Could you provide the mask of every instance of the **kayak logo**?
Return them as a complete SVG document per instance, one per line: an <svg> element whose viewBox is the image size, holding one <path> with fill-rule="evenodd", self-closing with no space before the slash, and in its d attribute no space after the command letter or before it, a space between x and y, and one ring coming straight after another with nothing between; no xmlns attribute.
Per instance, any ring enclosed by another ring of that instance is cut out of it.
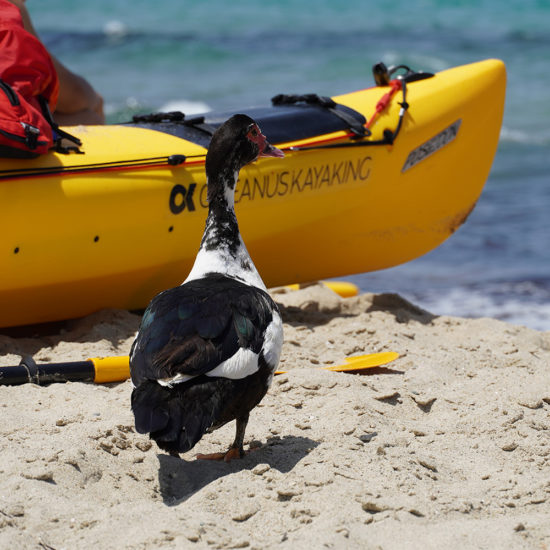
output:
<svg viewBox="0 0 550 550"><path fill-rule="evenodd" d="M190 183L188 188L180 184L176 184L171 191L169 201L169 206L172 213L177 214L181 213L186 207L189 212L195 211L195 206L193 200L193 195L196 187L196 183Z"/></svg>
<svg viewBox="0 0 550 550"><path fill-rule="evenodd" d="M401 170L402 173L411 168L443 147L455 139L461 124L461 119L459 119L435 136L412 151L409 154Z"/></svg>

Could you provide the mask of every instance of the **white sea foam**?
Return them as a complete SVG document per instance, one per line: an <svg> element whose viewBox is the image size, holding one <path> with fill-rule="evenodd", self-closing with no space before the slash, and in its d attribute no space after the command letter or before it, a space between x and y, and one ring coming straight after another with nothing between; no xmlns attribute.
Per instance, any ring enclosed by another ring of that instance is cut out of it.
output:
<svg viewBox="0 0 550 550"><path fill-rule="evenodd" d="M169 101L160 107L159 111L163 112L167 112L180 111L187 115L191 115L208 112L212 109L205 103L200 101L192 101L183 99L181 100Z"/></svg>
<svg viewBox="0 0 550 550"><path fill-rule="evenodd" d="M541 300L525 299L517 295L505 296L482 291L463 288L454 288L440 294L436 293L421 298L409 297L412 301L436 315L447 315L470 318L491 317L511 323L545 331L550 331L550 302Z"/></svg>
<svg viewBox="0 0 550 550"><path fill-rule="evenodd" d="M103 27L103 31L107 36L115 38L119 38L124 36L128 34L128 28L123 22L116 20L111 20L106 23Z"/></svg>
<svg viewBox="0 0 550 550"><path fill-rule="evenodd" d="M543 132L538 131L527 132L522 130L510 128L505 126L502 126L500 134L500 138L501 142L535 145L542 145L547 144L550 140L550 135L548 135Z"/></svg>

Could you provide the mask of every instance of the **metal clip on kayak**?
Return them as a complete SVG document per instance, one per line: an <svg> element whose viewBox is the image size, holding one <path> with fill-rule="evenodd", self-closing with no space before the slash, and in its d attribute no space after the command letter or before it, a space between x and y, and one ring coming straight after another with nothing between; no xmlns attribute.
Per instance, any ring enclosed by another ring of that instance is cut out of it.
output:
<svg viewBox="0 0 550 550"><path fill-rule="evenodd" d="M380 62L372 66L373 77L377 86L388 86L391 79L390 75L387 68L385 64Z"/></svg>
<svg viewBox="0 0 550 550"><path fill-rule="evenodd" d="M405 65L392 66L388 68L381 62L374 65L372 69L374 80L378 86L390 86L390 91L381 98L377 104L375 112L366 127L370 127L376 116L386 108L392 97L400 88L402 92L402 102L399 102L400 108L398 123L394 131L387 129L383 131L384 139L380 142L392 145L400 131L405 113L408 109L409 105L406 100L406 86L408 83L433 77L433 73L420 71L416 72ZM406 72L390 80L394 73L402 69Z"/></svg>
<svg viewBox="0 0 550 550"><path fill-rule="evenodd" d="M379 62L372 67L372 72L376 85L380 87L390 85L393 75L399 70L405 70L404 74L395 77L408 83L433 77L433 73L421 71L414 71L407 66L402 64L388 67L382 62Z"/></svg>
<svg viewBox="0 0 550 550"><path fill-rule="evenodd" d="M372 69L373 74L376 85L380 87L390 87L390 90L381 97L376 106L374 113L363 128L364 132L361 136L356 131L352 137L353 142L321 145L291 147L290 149L294 151L301 151L315 149L342 148L354 147L392 145L400 132L405 113L408 109L409 105L406 100L407 83L428 78L433 77L433 73L412 71L410 68L404 65L393 66L389 68L381 62L374 65ZM378 140L359 139L365 138L371 135L370 128L378 115L387 108L394 94L401 89L402 94L402 101L398 103L401 107L399 112L397 124L395 130L385 129L383 132L383 138ZM405 70L405 74L399 75L392 79L392 75L399 70Z"/></svg>
<svg viewBox="0 0 550 550"><path fill-rule="evenodd" d="M54 120L47 101L42 95L38 95L37 98L41 107L44 116L50 125L52 129L55 146L54 148L56 152L64 154L74 153L79 154L85 154L78 148L82 146L81 140L75 136L61 129L58 124ZM64 139L73 143L73 146L66 146L62 143Z"/></svg>

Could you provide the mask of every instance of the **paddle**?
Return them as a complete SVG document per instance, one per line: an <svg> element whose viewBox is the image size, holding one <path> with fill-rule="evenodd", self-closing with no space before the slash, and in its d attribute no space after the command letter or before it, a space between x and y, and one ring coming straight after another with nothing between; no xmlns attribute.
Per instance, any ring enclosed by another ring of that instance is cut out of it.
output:
<svg viewBox="0 0 550 550"><path fill-rule="evenodd" d="M356 296L359 294L359 288L353 283L345 281L320 281L321 284L330 289L341 297L346 298ZM310 283L303 284L294 284L284 285L288 288L292 290L297 290L301 289L306 288L312 284Z"/></svg>
<svg viewBox="0 0 550 550"><path fill-rule="evenodd" d="M80 361L37 364L31 356L24 356L18 366L10 366L0 367L0 385L17 385L31 382L39 385L57 382L77 381L102 383L122 381L129 378L129 356L120 356L101 358L92 358Z"/></svg>
<svg viewBox="0 0 550 550"><path fill-rule="evenodd" d="M116 382L128 379L130 375L129 368L129 356L119 356L100 358L91 358L83 361L52 363L37 364L31 356L23 357L19 365L0 367L0 385L17 385L26 383L45 384L56 382L79 381L101 383ZM333 365L319 368L337 372L358 371L387 364L397 358L399 354L392 352L385 352L345 358L346 363L342 365ZM276 371L275 375L289 372L287 371Z"/></svg>
<svg viewBox="0 0 550 550"><path fill-rule="evenodd" d="M337 372L353 372L382 366L398 358L399 354L395 352L382 352L358 356L346 357L345 359L346 363L344 364L319 367L321 369ZM277 370L274 375L287 373L290 371Z"/></svg>

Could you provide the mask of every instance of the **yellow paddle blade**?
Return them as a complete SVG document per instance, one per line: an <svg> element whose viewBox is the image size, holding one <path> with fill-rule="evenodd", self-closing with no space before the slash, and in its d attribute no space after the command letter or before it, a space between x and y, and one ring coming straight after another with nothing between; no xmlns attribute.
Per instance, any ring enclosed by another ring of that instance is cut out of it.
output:
<svg viewBox="0 0 550 550"><path fill-rule="evenodd" d="M359 288L354 284L349 282L343 281L321 281L322 284L330 289L339 295L344 298L355 296L359 295ZM290 284L285 287L294 290L298 290L302 288L306 288L308 284L304 285L298 284Z"/></svg>
<svg viewBox="0 0 550 550"><path fill-rule="evenodd" d="M377 366L385 364L394 360L398 358L399 354L396 352L380 352L378 353L372 353L370 354L346 357L345 360L348 363L354 363L359 362L366 365L372 362L372 366Z"/></svg>
<svg viewBox="0 0 550 550"><path fill-rule="evenodd" d="M393 361L399 357L399 354L395 352L383 352L379 353L376 353L350 357L345 357L346 364L321 367L323 369L338 372L357 371L381 366ZM288 373L288 371L279 370L275 372L276 375L281 374Z"/></svg>
<svg viewBox="0 0 550 550"><path fill-rule="evenodd" d="M322 284L329 288L333 291L339 295L344 298L356 296L359 294L359 288L354 284L349 282L343 281L322 281Z"/></svg>
<svg viewBox="0 0 550 550"><path fill-rule="evenodd" d="M399 354L395 352L382 352L380 353L376 353L350 357L345 357L346 364L340 365L330 365L332 366L322 367L327 370L339 372L354 371L377 367L381 366L393 361L399 357Z"/></svg>

